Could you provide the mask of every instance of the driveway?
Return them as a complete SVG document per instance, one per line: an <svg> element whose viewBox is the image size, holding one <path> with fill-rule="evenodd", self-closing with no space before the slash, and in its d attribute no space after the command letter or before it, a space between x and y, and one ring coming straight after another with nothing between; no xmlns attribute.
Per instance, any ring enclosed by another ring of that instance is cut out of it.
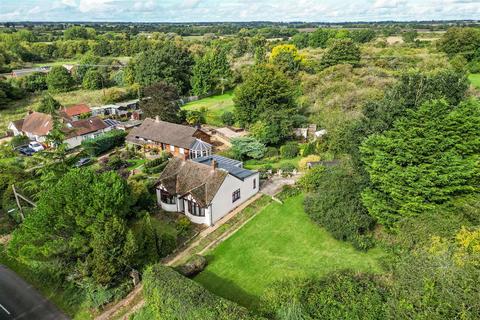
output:
<svg viewBox="0 0 480 320"><path fill-rule="evenodd" d="M294 185L302 175L303 174L297 174L290 177L285 177L274 175L261 186L260 191L264 194L271 196L274 196L282 190L283 186L288 185Z"/></svg>
<svg viewBox="0 0 480 320"><path fill-rule="evenodd" d="M32 319L39 320L56 319L54 320L70 319L59 310L49 301L38 293L37 290L27 283L13 272L0 264L0 320L23 319L28 320Z"/></svg>

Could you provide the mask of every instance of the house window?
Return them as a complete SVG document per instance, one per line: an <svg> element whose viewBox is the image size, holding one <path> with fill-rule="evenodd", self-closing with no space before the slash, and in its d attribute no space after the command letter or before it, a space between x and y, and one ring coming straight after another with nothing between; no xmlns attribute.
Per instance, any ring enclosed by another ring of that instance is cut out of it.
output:
<svg viewBox="0 0 480 320"><path fill-rule="evenodd" d="M170 151L173 152L175 151L175 146L171 145L170 146Z"/></svg>
<svg viewBox="0 0 480 320"><path fill-rule="evenodd" d="M160 191L161 197L161 202L168 204L176 204L176 197L169 194L168 192L162 190Z"/></svg>
<svg viewBox="0 0 480 320"><path fill-rule="evenodd" d="M180 154L184 154L185 152L184 148L179 148L179 150Z"/></svg>
<svg viewBox="0 0 480 320"><path fill-rule="evenodd" d="M232 194L232 203L233 203L240 199L240 189L235 190Z"/></svg>
<svg viewBox="0 0 480 320"><path fill-rule="evenodd" d="M205 215L205 209L199 206L199 205L192 201L188 200L188 210L191 215L196 216L204 217Z"/></svg>
<svg viewBox="0 0 480 320"><path fill-rule="evenodd" d="M256 179L253 179L253 189L256 189Z"/></svg>

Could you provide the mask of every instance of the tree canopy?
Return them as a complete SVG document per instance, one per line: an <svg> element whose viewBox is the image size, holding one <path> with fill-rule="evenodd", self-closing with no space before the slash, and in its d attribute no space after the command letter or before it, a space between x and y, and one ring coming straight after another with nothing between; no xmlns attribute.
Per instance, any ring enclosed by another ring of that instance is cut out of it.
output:
<svg viewBox="0 0 480 320"><path fill-rule="evenodd" d="M179 114L180 108L178 104L179 95L178 94L177 87L171 84L164 82L159 82L144 88L143 92L145 96L150 97L147 99L142 99L140 103L142 109L146 117L154 118L157 116L162 120L176 123L180 121Z"/></svg>
<svg viewBox="0 0 480 320"><path fill-rule="evenodd" d="M480 104L472 100L455 106L443 101L425 102L416 110L409 110L406 115L395 122L392 129L380 134L375 134L368 137L361 146L361 154L371 181L371 187L365 190L362 195L363 201L372 216L378 219L382 224L391 225L403 217L421 214L447 202L459 195L478 192L478 164L480 149Z"/></svg>

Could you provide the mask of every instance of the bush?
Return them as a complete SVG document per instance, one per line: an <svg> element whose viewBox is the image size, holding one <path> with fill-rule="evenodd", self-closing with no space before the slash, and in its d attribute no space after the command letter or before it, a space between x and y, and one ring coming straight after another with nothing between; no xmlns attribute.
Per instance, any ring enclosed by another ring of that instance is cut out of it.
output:
<svg viewBox="0 0 480 320"><path fill-rule="evenodd" d="M10 142L11 146L14 148L25 145L29 143L29 139L27 136L21 135L17 135L12 138Z"/></svg>
<svg viewBox="0 0 480 320"><path fill-rule="evenodd" d="M90 156L97 156L105 152L114 148L115 147L120 146L124 143L127 132L120 130L112 130L95 138L82 141L81 145Z"/></svg>
<svg viewBox="0 0 480 320"><path fill-rule="evenodd" d="M105 94L102 98L102 102L105 103L112 103L119 102L125 100L129 98L128 94L121 90L116 88L110 88L106 90L105 89Z"/></svg>
<svg viewBox="0 0 480 320"><path fill-rule="evenodd" d="M231 140L232 148L231 146L231 151L234 158L241 160L248 158L259 159L263 158L266 150L266 146L253 137L246 137L235 138Z"/></svg>
<svg viewBox="0 0 480 320"><path fill-rule="evenodd" d="M307 156L315 154L316 150L316 142L310 142L306 144L302 151L302 155L303 157L307 157Z"/></svg>
<svg viewBox="0 0 480 320"><path fill-rule="evenodd" d="M265 158L270 158L277 157L279 153L277 148L273 147L267 147L265 152L264 155Z"/></svg>
<svg viewBox="0 0 480 320"><path fill-rule="evenodd" d="M279 169L282 170L283 173L291 173L296 169L295 165L294 165L290 163L285 163L281 164Z"/></svg>
<svg viewBox="0 0 480 320"><path fill-rule="evenodd" d="M216 296L194 281L184 277L177 272L170 268L160 264L156 264L147 268L144 274L143 280L144 286L144 296L147 303L147 307L153 310L154 319L160 320L165 319L231 320L229 319L244 320L261 319L250 314L248 310L226 299Z"/></svg>
<svg viewBox="0 0 480 320"><path fill-rule="evenodd" d="M177 271L184 276L191 278L203 271L207 265L207 259L204 257L200 255L194 255L184 264L176 268Z"/></svg>
<svg viewBox="0 0 480 320"><path fill-rule="evenodd" d="M297 142L289 142L281 147L280 148L280 153L282 157L282 158L289 159L294 158L298 155L299 151L299 146Z"/></svg>
<svg viewBox="0 0 480 320"><path fill-rule="evenodd" d="M157 247L160 248L159 251L159 256L162 258L167 256L173 252L176 249L177 245L177 240L176 236L169 233L162 233L158 235L157 236Z"/></svg>
<svg viewBox="0 0 480 320"><path fill-rule="evenodd" d="M64 67L60 66L54 66L47 75L46 80L47 85L49 91L54 92L65 92L71 90L74 84L74 80L68 71Z"/></svg>
<svg viewBox="0 0 480 320"><path fill-rule="evenodd" d="M360 193L364 187L360 178L350 173L346 169L340 168L325 169L321 167L314 167L302 178L299 183L304 189L314 192L306 196L304 202L305 212L316 222L327 229L335 239L352 242L359 249L367 250L373 245L373 242L361 237L368 234L373 228L375 221L368 213L361 200Z"/></svg>
<svg viewBox="0 0 480 320"><path fill-rule="evenodd" d="M317 162L321 160L320 156L316 155L309 155L304 158L300 159L299 164L299 168L303 170L307 169L307 166L309 162Z"/></svg>
<svg viewBox="0 0 480 320"><path fill-rule="evenodd" d="M185 216L182 216L181 218L176 221L176 229L179 235L182 236L186 236L188 233L192 225L191 221Z"/></svg>
<svg viewBox="0 0 480 320"><path fill-rule="evenodd" d="M93 90L100 89L105 86L105 80L102 75L98 70L94 69L91 69L86 72L82 82L82 87L85 89L89 90Z"/></svg>
<svg viewBox="0 0 480 320"><path fill-rule="evenodd" d="M234 115L232 112L226 111L221 115L221 120L223 124L227 126L231 126L234 125L235 122Z"/></svg>
<svg viewBox="0 0 480 320"><path fill-rule="evenodd" d="M42 72L36 72L23 78L22 86L26 91L31 92L35 92L45 90L47 89L47 81L46 83L47 74L46 74Z"/></svg>

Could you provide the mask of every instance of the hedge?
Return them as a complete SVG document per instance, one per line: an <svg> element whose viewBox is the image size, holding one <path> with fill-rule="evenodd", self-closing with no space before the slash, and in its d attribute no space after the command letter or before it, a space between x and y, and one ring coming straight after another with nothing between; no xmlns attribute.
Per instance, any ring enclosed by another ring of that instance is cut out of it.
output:
<svg viewBox="0 0 480 320"><path fill-rule="evenodd" d="M182 320L186 319L193 320L228 320L232 319L241 320L258 320L263 318L253 315L246 309L230 301L215 295L207 290L199 284L181 275L177 272L169 267L164 266L160 264L156 264L147 268L143 276L143 281L144 285L143 292L147 303L147 307L151 310L156 319Z"/></svg>
<svg viewBox="0 0 480 320"><path fill-rule="evenodd" d="M95 138L84 140L81 144L85 151L91 156L97 156L105 152L123 144L125 140L127 133L122 130L112 130Z"/></svg>

